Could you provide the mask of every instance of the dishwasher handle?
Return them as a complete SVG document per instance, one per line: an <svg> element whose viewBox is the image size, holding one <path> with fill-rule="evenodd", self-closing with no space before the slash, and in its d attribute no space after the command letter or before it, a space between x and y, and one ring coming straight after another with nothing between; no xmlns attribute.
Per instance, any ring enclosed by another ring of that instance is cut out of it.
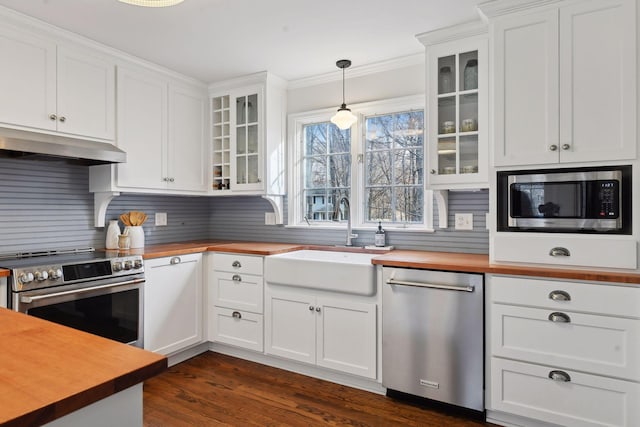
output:
<svg viewBox="0 0 640 427"><path fill-rule="evenodd" d="M452 285L444 284L428 283L408 281L402 281L391 278L386 281L387 284L392 285L408 286L434 289L449 290L455 291L474 292L475 287L471 285Z"/></svg>

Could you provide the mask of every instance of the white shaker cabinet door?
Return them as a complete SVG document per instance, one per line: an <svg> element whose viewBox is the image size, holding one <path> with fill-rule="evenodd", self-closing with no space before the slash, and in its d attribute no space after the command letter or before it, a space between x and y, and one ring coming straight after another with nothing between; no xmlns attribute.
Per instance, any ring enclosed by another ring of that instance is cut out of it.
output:
<svg viewBox="0 0 640 427"><path fill-rule="evenodd" d="M148 72L118 67L118 102L117 114L118 120L117 145L127 153L127 162L117 165L117 186L122 187L157 189L166 188L166 181L163 181L166 161L165 155L167 142L166 124L167 120L167 82Z"/></svg>
<svg viewBox="0 0 640 427"><path fill-rule="evenodd" d="M55 43L3 25L0 29L0 97L0 122L12 125L25 126L48 130L56 130L57 123L56 112L56 47Z"/></svg>
<svg viewBox="0 0 640 427"><path fill-rule="evenodd" d="M144 300L144 345L145 349L163 354L170 354L201 342L203 338L202 317L202 254L192 254L156 259L147 261L145 267L146 278Z"/></svg>
<svg viewBox="0 0 640 427"><path fill-rule="evenodd" d="M632 159L636 157L636 65L635 0L605 1L580 1L560 9L560 162L575 162Z"/></svg>
<svg viewBox="0 0 640 427"><path fill-rule="evenodd" d="M316 317L314 301L315 297L290 292L272 291L268 289L266 295L265 318L265 353L312 364L316 363Z"/></svg>
<svg viewBox="0 0 640 427"><path fill-rule="evenodd" d="M317 338L317 365L370 378L376 379L376 304L345 302L334 299L317 298Z"/></svg>
<svg viewBox="0 0 640 427"><path fill-rule="evenodd" d="M106 59L81 51L67 47L58 47L57 88L58 97L57 102L58 131L78 135L109 140L113 140L115 136L115 64Z"/></svg>
<svg viewBox="0 0 640 427"><path fill-rule="evenodd" d="M170 181L170 188L178 190L207 191L207 184L205 166L209 160L205 148L205 126L207 106L207 93L198 90L170 84L168 97L169 107L168 115L169 119L168 128L169 135L168 142L168 166L167 175Z"/></svg>
<svg viewBox="0 0 640 427"><path fill-rule="evenodd" d="M515 17L501 18L492 25L492 34L494 42L494 113L495 119L494 160L495 166L558 163L558 134L559 130L558 97L559 88L558 67L558 10L551 10Z"/></svg>

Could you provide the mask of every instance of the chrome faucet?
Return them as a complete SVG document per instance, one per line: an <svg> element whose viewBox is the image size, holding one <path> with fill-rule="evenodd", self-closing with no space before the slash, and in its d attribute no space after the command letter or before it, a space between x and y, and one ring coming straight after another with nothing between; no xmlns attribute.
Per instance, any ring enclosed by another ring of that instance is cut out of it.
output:
<svg viewBox="0 0 640 427"><path fill-rule="evenodd" d="M338 217L340 210L340 205L344 202L346 207L347 215L347 230L346 241L345 246L353 246L352 239L358 238L358 234L352 233L351 213L350 208L350 202L347 196L343 196L338 199L334 212L334 221L338 221Z"/></svg>

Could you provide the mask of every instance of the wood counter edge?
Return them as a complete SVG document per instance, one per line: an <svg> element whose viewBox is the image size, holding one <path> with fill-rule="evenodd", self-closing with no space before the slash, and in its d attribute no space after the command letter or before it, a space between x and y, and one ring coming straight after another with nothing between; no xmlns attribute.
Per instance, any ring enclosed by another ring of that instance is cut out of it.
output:
<svg viewBox="0 0 640 427"><path fill-rule="evenodd" d="M50 404L7 421L1 427L19 427L27 425L41 425L55 420L113 395L161 373L167 369L168 365L168 359L164 356L158 355L158 359L132 371L109 380L72 395L68 396Z"/></svg>

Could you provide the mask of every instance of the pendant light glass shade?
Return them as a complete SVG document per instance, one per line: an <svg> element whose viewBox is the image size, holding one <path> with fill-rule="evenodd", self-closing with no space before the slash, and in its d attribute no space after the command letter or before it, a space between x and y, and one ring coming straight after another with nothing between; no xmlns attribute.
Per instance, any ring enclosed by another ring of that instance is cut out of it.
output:
<svg viewBox="0 0 640 427"><path fill-rule="evenodd" d="M343 97L341 106L338 110L336 114L331 118L331 122L335 124L339 129L344 130L349 129L357 120L357 118L346 105L345 100L345 81L344 72L345 68L348 68L351 64L350 60L343 59L336 62L336 66L342 69L343 73L342 83L342 87Z"/></svg>
<svg viewBox="0 0 640 427"><path fill-rule="evenodd" d="M344 130L348 129L357 121L357 117L352 113L350 109L346 108L346 104L342 104L341 108L339 108L337 113L331 118L331 122L335 124L339 129Z"/></svg>
<svg viewBox="0 0 640 427"><path fill-rule="evenodd" d="M172 6L176 5L180 3L185 0L118 0L121 2L133 5L145 7L165 7Z"/></svg>

